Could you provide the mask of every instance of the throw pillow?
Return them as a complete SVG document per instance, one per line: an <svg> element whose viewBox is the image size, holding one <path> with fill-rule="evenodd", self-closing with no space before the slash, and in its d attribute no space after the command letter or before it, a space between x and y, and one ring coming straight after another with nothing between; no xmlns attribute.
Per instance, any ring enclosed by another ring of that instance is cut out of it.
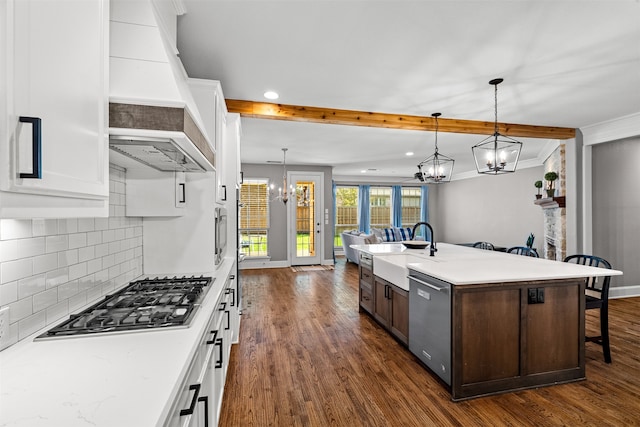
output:
<svg viewBox="0 0 640 427"><path fill-rule="evenodd" d="M409 226L404 228L394 228L394 232L395 240L398 241L404 241L411 240L412 238L412 230Z"/></svg>

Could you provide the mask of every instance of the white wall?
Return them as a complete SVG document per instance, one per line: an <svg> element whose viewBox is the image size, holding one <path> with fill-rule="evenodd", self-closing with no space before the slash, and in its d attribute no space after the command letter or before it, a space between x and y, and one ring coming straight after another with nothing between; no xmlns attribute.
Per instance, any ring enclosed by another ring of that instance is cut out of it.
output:
<svg viewBox="0 0 640 427"><path fill-rule="evenodd" d="M536 190L533 183L544 178L543 166L517 170L515 173L495 176L480 175L475 178L454 181L438 186L430 185L430 200L429 219L433 226L436 241L444 241L450 243L469 243L477 241L489 241L495 245L508 247L524 245L530 232L536 236L534 247L541 253L543 238L543 213L541 208L534 204Z"/></svg>

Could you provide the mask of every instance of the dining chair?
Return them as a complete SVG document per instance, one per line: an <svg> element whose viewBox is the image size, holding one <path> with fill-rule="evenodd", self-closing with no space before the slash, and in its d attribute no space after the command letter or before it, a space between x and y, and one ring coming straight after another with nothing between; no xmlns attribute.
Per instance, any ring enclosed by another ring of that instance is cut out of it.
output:
<svg viewBox="0 0 640 427"><path fill-rule="evenodd" d="M600 336L586 336L585 341L597 343L603 347L604 359L606 363L611 363L610 343L608 329L608 298L611 276L588 277L585 290L585 310L596 309L600 310ZM577 254L568 256L563 260L566 262L596 267L612 269L611 264L604 259L599 257L590 255Z"/></svg>
<svg viewBox="0 0 640 427"><path fill-rule="evenodd" d="M488 242L480 241L473 244L473 247L485 250L495 250L494 245Z"/></svg>
<svg viewBox="0 0 640 427"><path fill-rule="evenodd" d="M513 246L515 247L511 247L505 252L518 255L535 257L538 258L539 256L536 250L533 248L528 247L524 246Z"/></svg>

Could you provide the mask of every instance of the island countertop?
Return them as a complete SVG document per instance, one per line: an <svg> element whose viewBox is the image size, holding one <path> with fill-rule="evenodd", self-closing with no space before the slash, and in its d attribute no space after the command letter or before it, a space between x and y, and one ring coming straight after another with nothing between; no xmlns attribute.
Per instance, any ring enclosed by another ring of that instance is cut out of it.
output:
<svg viewBox="0 0 640 427"><path fill-rule="evenodd" d="M374 258L374 271L376 258L383 258L387 262L397 262L405 267L431 276L455 285L468 285L486 283L500 283L589 277L623 275L622 271L592 267L500 252L483 250L445 243L437 243L437 252L432 258L427 250L408 249L399 244L354 245L354 248L372 254ZM405 264L406 256L393 256L405 254L420 258L420 262L410 262Z"/></svg>

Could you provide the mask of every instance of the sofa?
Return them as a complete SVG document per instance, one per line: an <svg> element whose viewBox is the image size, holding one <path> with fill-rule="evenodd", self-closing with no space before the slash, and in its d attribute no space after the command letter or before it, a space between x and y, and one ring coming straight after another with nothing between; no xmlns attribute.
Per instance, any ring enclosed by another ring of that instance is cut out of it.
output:
<svg viewBox="0 0 640 427"><path fill-rule="evenodd" d="M359 257L358 250L351 248L351 245L360 245L398 242L412 239L412 228L406 228L390 227L382 229L372 228L370 234L355 230L342 232L341 236L344 253L347 260L359 265Z"/></svg>
<svg viewBox="0 0 640 427"><path fill-rule="evenodd" d="M374 234L369 234L363 233L356 231L346 231L341 233L341 236L344 253L347 260L359 265L359 251L350 247L352 245L359 245L374 244L379 242Z"/></svg>

